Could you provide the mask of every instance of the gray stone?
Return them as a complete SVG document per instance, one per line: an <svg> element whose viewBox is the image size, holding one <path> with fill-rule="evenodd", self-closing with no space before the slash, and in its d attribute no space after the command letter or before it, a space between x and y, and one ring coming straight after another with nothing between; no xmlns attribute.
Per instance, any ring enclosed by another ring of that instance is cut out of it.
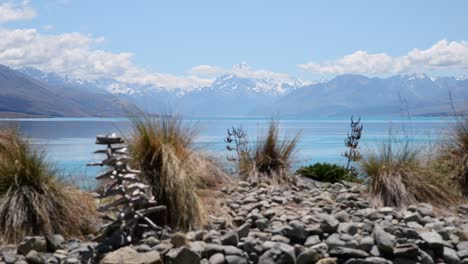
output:
<svg viewBox="0 0 468 264"><path fill-rule="evenodd" d="M276 235L272 236L270 240L276 242L281 242L287 244L289 244L290 240L290 239L281 235Z"/></svg>
<svg viewBox="0 0 468 264"><path fill-rule="evenodd" d="M162 264L160 254L156 251L152 251L144 253L140 253L128 246L127 247L123 247L119 249L109 253L98 263L103 264L119 264L123 263L142 264Z"/></svg>
<svg viewBox="0 0 468 264"><path fill-rule="evenodd" d="M291 246L286 244L280 243L278 243L270 249L266 251L261 255L259 260L259 264L271 264L275 263L280 264L294 264L296 260L295 255L295 251L294 247Z"/></svg>
<svg viewBox="0 0 468 264"><path fill-rule="evenodd" d="M426 232L428 231L419 233L420 237L430 246L428 247L437 248L442 248L444 245L442 238L438 233L434 231L432 231Z"/></svg>
<svg viewBox="0 0 468 264"><path fill-rule="evenodd" d="M368 257L364 259L361 259L353 258L346 261L345 264L392 264L392 262L383 258L379 257Z"/></svg>
<svg viewBox="0 0 468 264"><path fill-rule="evenodd" d="M156 237L151 237L153 236L146 238L143 242L147 245L151 247L153 247L159 244L160 243L160 239L159 241Z"/></svg>
<svg viewBox="0 0 468 264"><path fill-rule="evenodd" d="M265 218L260 218L262 219L257 219L255 222L255 226L262 231L268 228L268 223L269 223L267 219Z"/></svg>
<svg viewBox="0 0 468 264"><path fill-rule="evenodd" d="M225 262L225 258L223 254L221 253L217 253L213 255L209 258L209 264L224 264Z"/></svg>
<svg viewBox="0 0 468 264"><path fill-rule="evenodd" d="M345 241L341 240L338 234L333 234L327 238L325 242L329 248L342 247L346 245Z"/></svg>
<svg viewBox="0 0 468 264"><path fill-rule="evenodd" d="M286 231L284 235L292 240L292 241L297 242L302 242L306 239L307 235L308 235L306 231L305 226L302 222L296 220L289 222L289 227L291 227L291 229L285 229L285 231Z"/></svg>
<svg viewBox="0 0 468 264"><path fill-rule="evenodd" d="M223 245L228 245L237 246L238 242L239 242L239 238L237 233L235 232L228 232L228 233L224 235L220 238Z"/></svg>
<svg viewBox="0 0 468 264"><path fill-rule="evenodd" d="M195 264L200 262L200 255L187 247L183 246L182 247L171 249L166 255L166 259L165 263L168 264Z"/></svg>
<svg viewBox="0 0 468 264"><path fill-rule="evenodd" d="M218 244L207 243L205 246L205 253L208 258L212 256L214 254L219 253L223 253L224 251L224 249L223 248L227 246L218 245Z"/></svg>
<svg viewBox="0 0 468 264"><path fill-rule="evenodd" d="M370 255L366 252L362 250L350 248L342 247L336 247L332 249L331 249L329 253L332 257L333 256L340 258L364 258L369 256Z"/></svg>
<svg viewBox="0 0 468 264"><path fill-rule="evenodd" d="M309 247L313 246L317 244L321 243L321 241L318 235L312 235L314 236L310 236L306 239L306 243L305 241L304 246Z"/></svg>
<svg viewBox="0 0 468 264"><path fill-rule="evenodd" d="M227 264L248 264L248 262L246 258L241 256L234 255L230 255L225 257L226 261Z"/></svg>
<svg viewBox="0 0 468 264"><path fill-rule="evenodd" d="M296 264L301 264L316 263L319 259L323 257L322 253L320 251L313 249L307 249L298 255L297 259Z"/></svg>
<svg viewBox="0 0 468 264"><path fill-rule="evenodd" d="M388 233L378 226L375 226L373 233L373 237L376 244L380 251L384 253L385 254L393 254L393 249L395 245L395 237L389 233Z"/></svg>
<svg viewBox="0 0 468 264"><path fill-rule="evenodd" d="M237 231L238 237L239 239L244 237L248 236L249 232L250 232L250 228L251 224L250 223L246 223L244 224L238 228L237 227L236 233Z"/></svg>
<svg viewBox="0 0 468 264"><path fill-rule="evenodd" d="M233 255L242 256L243 252L242 250L234 246L222 246L221 248L224 255Z"/></svg>
<svg viewBox="0 0 468 264"><path fill-rule="evenodd" d="M464 241L457 244L457 248L459 251L462 250L468 250L468 240L466 241Z"/></svg>
<svg viewBox="0 0 468 264"><path fill-rule="evenodd" d="M329 248L328 248L327 244L322 242L322 243L315 245L309 248L317 250L323 254L324 256L327 253Z"/></svg>
<svg viewBox="0 0 468 264"><path fill-rule="evenodd" d="M417 212L412 212L414 213L409 213L404 216L403 219L406 222L419 222L417 223L421 222L422 218L420 214Z"/></svg>
<svg viewBox="0 0 468 264"><path fill-rule="evenodd" d="M350 218L349 212L348 214L345 210L342 210L340 211L333 216L339 221L342 222L348 222Z"/></svg>
<svg viewBox="0 0 468 264"><path fill-rule="evenodd" d="M317 215L321 220L320 226L323 231L327 233L332 233L336 232L338 228L339 222L336 218L331 215L325 214L319 214Z"/></svg>
<svg viewBox="0 0 468 264"><path fill-rule="evenodd" d="M422 203L418 205L417 210L423 217L426 216L433 216L433 206L430 204L426 203Z"/></svg>
<svg viewBox="0 0 468 264"><path fill-rule="evenodd" d="M65 240L62 235L56 234L54 235L48 235L46 236L47 250L50 252L54 252L58 249L63 249L62 243L66 241Z"/></svg>
<svg viewBox="0 0 468 264"><path fill-rule="evenodd" d="M468 258L468 249L464 249L466 250L460 250L457 252L457 256L458 255L460 259Z"/></svg>
<svg viewBox="0 0 468 264"><path fill-rule="evenodd" d="M461 262L460 258L458 257L457 252L453 249L448 247L444 247L443 252L443 257L446 263L449 264L460 264Z"/></svg>
<svg viewBox="0 0 468 264"><path fill-rule="evenodd" d="M327 257L326 258L320 259L320 260L315 263L317 264L334 264L338 263L338 262L337 258Z"/></svg>
<svg viewBox="0 0 468 264"><path fill-rule="evenodd" d="M352 223L340 223L338 228L338 232L341 233L345 233L350 235L354 235L358 232L359 228L359 224L358 223L354 223L350 222Z"/></svg>
<svg viewBox="0 0 468 264"><path fill-rule="evenodd" d="M79 264L80 262L77 258L73 257L69 258L68 257L65 261L65 264Z"/></svg>
<svg viewBox="0 0 468 264"><path fill-rule="evenodd" d="M2 253L1 251L2 258L3 256L3 261L8 264L12 264L13 263L17 260L17 256L15 252L11 251L3 251Z"/></svg>
<svg viewBox="0 0 468 264"><path fill-rule="evenodd" d="M360 237L362 238L358 241L358 248L367 252L369 252L372 248L374 245L374 239L372 237L368 236L364 237Z"/></svg>
<svg viewBox="0 0 468 264"><path fill-rule="evenodd" d="M46 240L44 237L36 236L34 237L30 237L28 238L24 241L19 244L17 249L18 253L26 256L29 252L29 251L34 250L38 252L43 252L47 251L47 245Z"/></svg>
<svg viewBox="0 0 468 264"><path fill-rule="evenodd" d="M29 264L44 264L45 262L44 260L38 252L34 250L30 250L28 254L26 256L26 260L28 263Z"/></svg>
<svg viewBox="0 0 468 264"><path fill-rule="evenodd" d="M145 253L143 252L148 252L152 250L152 249L149 245L143 244L136 246L135 249L136 251L141 253L141 252Z"/></svg>
<svg viewBox="0 0 468 264"><path fill-rule="evenodd" d="M173 248L173 246L169 241L165 240L166 241L163 241L152 248L153 249L159 252L159 253L164 255L165 254L171 249Z"/></svg>

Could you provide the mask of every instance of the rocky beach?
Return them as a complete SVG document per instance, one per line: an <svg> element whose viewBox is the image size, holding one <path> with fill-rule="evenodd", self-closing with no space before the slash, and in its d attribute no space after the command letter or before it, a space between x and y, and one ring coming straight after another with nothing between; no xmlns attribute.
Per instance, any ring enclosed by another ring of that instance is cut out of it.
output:
<svg viewBox="0 0 468 264"><path fill-rule="evenodd" d="M0 263L28 263L32 264L53 263L95 263L110 264L125 263L144 264L167 263L188 264L197 263L222 264L273 263L294 264L317 263L321 264L344 263L448 263L468 263L468 204L450 208L435 208L429 204L414 204L403 210L388 207L374 208L370 205L365 185L345 182L331 184L299 179L297 185L287 186L268 184L264 182L250 183L242 181L236 182L222 188L223 212L210 216L211 221L205 228L182 233L163 226L161 231L150 231L143 234L143 239L105 254L98 254L99 244L90 237L83 239L65 239L59 235L27 237L21 244L4 246L0 250Z"/></svg>

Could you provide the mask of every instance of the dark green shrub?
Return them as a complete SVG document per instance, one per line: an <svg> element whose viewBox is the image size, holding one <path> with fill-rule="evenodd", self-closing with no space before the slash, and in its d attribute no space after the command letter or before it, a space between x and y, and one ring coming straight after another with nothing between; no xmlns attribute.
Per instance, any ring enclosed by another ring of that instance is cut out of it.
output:
<svg viewBox="0 0 468 264"><path fill-rule="evenodd" d="M359 178L351 174L342 166L335 164L331 164L326 162L324 163L316 163L312 165L302 167L297 170L296 174L319 181L324 182L328 182L333 183L341 181L358 182L362 182Z"/></svg>

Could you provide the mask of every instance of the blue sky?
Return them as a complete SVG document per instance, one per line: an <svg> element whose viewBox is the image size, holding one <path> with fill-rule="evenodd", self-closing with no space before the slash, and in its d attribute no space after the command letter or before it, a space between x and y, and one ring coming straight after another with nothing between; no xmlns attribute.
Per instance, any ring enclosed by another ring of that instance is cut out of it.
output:
<svg viewBox="0 0 468 264"><path fill-rule="evenodd" d="M48 66L44 56L27 52L13 52L11 46L0 46L0 52L11 54L0 58L0 62L16 67L29 65L48 70L58 70L76 77L97 78L99 74L126 75L125 80L144 79L151 83L174 78L175 85L209 81L215 76L232 70L233 65L246 61L251 67L250 71L264 71L254 76L270 73L279 78L297 77L303 79L313 79L345 73L356 73L370 75L386 75L424 71L436 75L464 75L468 69L468 1L243 1L115 1L59 0L1 1L3 5L4 18L2 23L2 7L0 3L0 27L5 35L15 30L23 30L23 42L33 38L36 45L58 46L58 55L65 54L62 60ZM82 43L84 51L71 58L65 57L81 48L68 44L55 44L60 41L73 43L72 37L80 38L75 43ZM74 71L73 67L61 64L79 64L78 56L94 58L94 62L83 62L81 69ZM90 65L102 58L96 55L96 51L103 51L110 65ZM17 17L5 15L9 9L18 11ZM65 40L59 37L72 32L78 33ZM28 60L27 55L42 57ZM26 29L35 30L33 37ZM94 68L94 72L87 72L85 68ZM408 54L416 48L419 52ZM128 64L126 68L119 64Z"/></svg>

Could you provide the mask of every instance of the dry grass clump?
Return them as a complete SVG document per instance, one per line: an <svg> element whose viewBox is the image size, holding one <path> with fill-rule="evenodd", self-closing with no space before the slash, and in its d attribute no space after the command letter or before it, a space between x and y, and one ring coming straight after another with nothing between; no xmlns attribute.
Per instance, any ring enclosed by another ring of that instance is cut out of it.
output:
<svg viewBox="0 0 468 264"><path fill-rule="evenodd" d="M438 158L437 156L433 163L437 171L445 176L450 182L463 196L468 197L468 117L461 117L456 124L449 141L440 148Z"/></svg>
<svg viewBox="0 0 468 264"><path fill-rule="evenodd" d="M89 195L81 192L77 189L59 181L54 171L46 161L43 153L33 150L27 141L22 138L14 129L0 131L0 240L11 243L21 241L26 236L32 235L61 234L67 237L85 234L93 230L97 220L97 216L94 199Z"/></svg>
<svg viewBox="0 0 468 264"><path fill-rule="evenodd" d="M363 173L368 176L369 184L369 191L372 199L371 202L374 206L390 206L398 208L403 208L414 203L425 202L440 206L451 205L456 202L456 195L443 182L439 181L439 176L423 165L418 158L417 151L411 150L407 144L400 146L394 146L395 143L383 144L379 151L368 153L363 158L360 163Z"/></svg>
<svg viewBox="0 0 468 264"><path fill-rule="evenodd" d="M300 132L291 138L286 136L281 140L279 136L279 122L271 121L266 135L258 137L256 145L250 150L239 158L239 173L242 180L255 180L261 178L265 178L278 183L292 183L296 181L290 170L297 145L300 136Z"/></svg>
<svg viewBox="0 0 468 264"><path fill-rule="evenodd" d="M133 119L133 132L128 140L130 151L135 161L137 167L141 170L143 179L151 186L153 194L159 203L166 206L166 220L171 226L184 229L201 226L205 223L207 218L199 193L200 189L214 189L220 184L227 181L228 177L212 162L195 151L193 147L193 141L197 132L191 127L184 124L182 119L175 117L168 117L156 118L144 117Z"/></svg>

